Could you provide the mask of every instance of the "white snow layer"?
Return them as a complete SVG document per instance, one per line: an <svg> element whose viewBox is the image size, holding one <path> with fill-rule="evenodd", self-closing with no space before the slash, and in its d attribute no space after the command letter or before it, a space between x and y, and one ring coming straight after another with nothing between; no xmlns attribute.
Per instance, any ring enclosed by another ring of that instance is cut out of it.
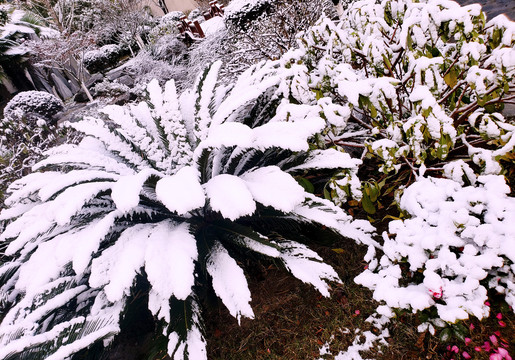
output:
<svg viewBox="0 0 515 360"><path fill-rule="evenodd" d="M181 215L203 206L205 203L205 193L199 181L199 175L197 170L189 166L187 166L182 168L174 175L160 179L157 183L156 188L156 194L158 199L171 211L176 212Z"/></svg>
<svg viewBox="0 0 515 360"><path fill-rule="evenodd" d="M191 287L194 281L194 262L197 257L196 243L189 231L187 225L176 226L172 221L164 221L155 225L137 225L125 230L115 244L102 252L101 256L93 260L89 282L91 287L103 287L109 301L114 302L120 300L124 295L128 295L136 274L144 267L151 285L151 295L152 301L149 307L155 314L169 321L169 311L168 300L171 296L184 300L191 292Z"/></svg>
<svg viewBox="0 0 515 360"><path fill-rule="evenodd" d="M214 177L205 184L206 193L209 199L211 208L215 211L219 211L224 217L233 220L243 216L250 215L255 211L256 205L252 196L244 180L236 176L226 174L222 174Z"/></svg>
<svg viewBox="0 0 515 360"><path fill-rule="evenodd" d="M202 23L201 24L202 29L206 37L210 36L214 34L215 34L221 30L225 29L225 24L223 18L219 16L216 16Z"/></svg>
<svg viewBox="0 0 515 360"><path fill-rule="evenodd" d="M269 167L260 168L244 174L240 177L246 182L247 187L255 200L260 203L266 206L270 206L285 212L290 212L300 203L304 200L305 196L304 190L291 175L284 172L276 166L267 166Z"/></svg>
<svg viewBox="0 0 515 360"><path fill-rule="evenodd" d="M207 270L212 278L213 287L215 291L229 311L232 316L236 317L239 323L242 315L248 318L254 318L254 314L250 305L251 295L244 272L226 250L221 243L215 244L207 262Z"/></svg>
<svg viewBox="0 0 515 360"><path fill-rule="evenodd" d="M508 303L515 305L514 267L504 262L504 257L515 262L515 199L506 195L510 192L503 176L489 175L477 177L476 186L462 187L461 183L448 179L420 178L405 190L399 205L411 215L411 219L391 221L388 232L395 235L394 239L384 234L383 256L377 269L377 261L355 279L359 283L374 290L374 298L392 308L408 308L414 311L425 309L435 305L441 319L450 323L467 318L469 314L481 318L487 315L489 310L485 303L488 289L492 287L505 294ZM405 286L400 286L401 270L397 262L407 261L411 272L423 270L424 281L419 284L412 283ZM488 285L480 284L486 278L491 279ZM443 303L436 304L437 299Z"/></svg>
<svg viewBox="0 0 515 360"><path fill-rule="evenodd" d="M281 259L287 268L295 277L304 282L313 285L323 296L330 297L329 286L326 281L342 282L335 271L330 265L323 262L322 258L319 255L302 244L290 241L280 243L283 248Z"/></svg>

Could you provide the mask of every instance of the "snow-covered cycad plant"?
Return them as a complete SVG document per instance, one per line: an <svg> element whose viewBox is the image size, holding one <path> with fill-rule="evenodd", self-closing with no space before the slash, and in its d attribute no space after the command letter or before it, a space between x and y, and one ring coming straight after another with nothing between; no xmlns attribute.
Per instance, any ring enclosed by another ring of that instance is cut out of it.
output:
<svg viewBox="0 0 515 360"><path fill-rule="evenodd" d="M109 106L104 109L107 119L87 118L69 126L85 134L79 145L64 144L48 151L45 159L36 164L33 173L13 183L1 219L9 222L1 236L2 262L0 269L1 318L0 331L0 359L64 359L91 346L106 346L120 330L120 321L125 316L132 290L144 282L148 290L148 307L163 335L167 337L166 351L174 359L202 359L207 357L202 328L201 299L198 291L212 288L233 316L252 318L251 299L243 266L249 260L262 257L272 259L283 266L299 279L314 286L324 296L329 296L330 282L339 282L336 272L303 243L345 238L370 244L368 224L353 220L340 209L304 189L302 178L312 174L322 181L337 171L356 166L357 161L336 150L310 150L310 140L327 126L325 120L301 107L278 101L265 101L263 96L276 87L279 77L270 77L256 84L248 81L259 73L260 67L250 69L231 90L215 85L219 63L215 63L198 78L195 88L178 97L172 80L162 90L156 80L148 84L148 101L124 106ZM324 186L311 181L315 191Z"/></svg>

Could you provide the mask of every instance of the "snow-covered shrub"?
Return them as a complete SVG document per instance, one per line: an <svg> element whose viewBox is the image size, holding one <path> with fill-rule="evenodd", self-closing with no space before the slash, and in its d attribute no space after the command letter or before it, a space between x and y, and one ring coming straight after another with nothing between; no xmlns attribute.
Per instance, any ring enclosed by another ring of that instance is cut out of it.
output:
<svg viewBox="0 0 515 360"><path fill-rule="evenodd" d="M285 91L284 98L322 116L329 125L319 135L312 145L321 148L334 147L355 154L364 160L358 172L350 169L334 178L325 191L325 196L340 204L350 196L359 201L366 213L373 214L382 208L380 215L397 215L386 212L386 207L395 208L393 194L399 194L419 176L425 174L450 177L459 186L473 185L478 193L489 191L482 181L490 176L503 176L513 162L515 139L515 124L500 114L504 103L513 99L513 82L515 78L515 24L501 16L488 21L478 5L463 7L452 1L383 0L380 4L373 1L359 1L351 5L338 25L326 19L298 36L299 47L284 54L276 64L277 73L289 74L279 86ZM414 272L415 280L402 277L408 273L397 273L395 252L384 256L394 265L372 263L370 267L375 271L392 272L403 285L389 290L391 300L408 296L406 302L422 301L415 309L429 308L427 289L421 299L407 294L402 287L413 282L418 288L423 286L424 273ZM456 283L447 294L450 308L456 306L463 295L456 292L462 279L452 275L437 273ZM499 202L484 202L485 212L497 213L497 206L512 206L513 202L504 192L498 196ZM438 244L439 238L433 239L435 252L426 256L437 258L447 245L444 234ZM501 283L511 284L511 275L503 264L497 263ZM490 248L478 246L476 256L489 258ZM424 238L425 228L412 226L413 236ZM497 238L502 247L509 247L510 236L505 234ZM472 311L467 301L463 313L482 315L481 311ZM379 198L388 195L387 204L379 204ZM482 225L490 226L490 220L480 219ZM404 235L399 235L390 242L402 241ZM378 246L378 258L386 250ZM475 293L470 295L475 305L478 301ZM369 251L366 261L375 261ZM435 203L420 204L432 209ZM503 289L482 284L483 288ZM464 202L452 201L458 207ZM408 211L405 215L419 216ZM486 274L482 282L490 280ZM451 319L446 313L443 319Z"/></svg>
<svg viewBox="0 0 515 360"><path fill-rule="evenodd" d="M289 49L296 46L296 35L300 32L315 24L324 13L329 13L334 10L330 0L300 0L295 2L284 0L260 0L246 1L234 0L225 9L224 20L228 29L229 38L226 42L225 59L227 63L225 73L230 77L238 74L249 66L262 60L277 59Z"/></svg>
<svg viewBox="0 0 515 360"><path fill-rule="evenodd" d="M251 23L259 19L260 17L268 15L272 12L274 4L277 0L255 0L251 1L243 0L232 0L225 10L224 16L225 22L232 26L235 26L243 30L247 30Z"/></svg>
<svg viewBox="0 0 515 360"><path fill-rule="evenodd" d="M392 309L399 308L415 312L436 307L438 318L450 323L465 319L472 315L480 319L490 314L487 304L489 289L504 294L508 304L515 307L515 208L515 198L507 196L510 191L502 175L484 175L477 178L474 185L465 186L451 179L421 178L405 190L400 200L400 207L409 214L410 219L392 221L389 225L389 234L383 233L384 244L379 248L384 255L372 261L368 269L356 278L357 282L374 290L374 299L385 303L379 309L384 315L392 316Z"/></svg>
<svg viewBox="0 0 515 360"><path fill-rule="evenodd" d="M153 43L157 42L161 37L169 35L179 35L179 30L178 26L181 20L186 15L180 11L173 11L166 14L159 19L159 23L154 27L150 31L148 35L150 42Z"/></svg>
<svg viewBox="0 0 515 360"><path fill-rule="evenodd" d="M166 35L160 37L155 43L151 44L149 51L154 59L159 60L165 60L171 63L186 62L188 49L185 43L181 41L174 35Z"/></svg>
<svg viewBox="0 0 515 360"><path fill-rule="evenodd" d="M198 9L193 9L187 16L190 21L194 22L195 21L199 21L197 22L201 23L205 21L205 19L200 9L196 8Z"/></svg>
<svg viewBox="0 0 515 360"><path fill-rule="evenodd" d="M417 2L403 1L384 1L380 4L364 1L352 4L338 27L327 20L300 37L303 57L300 61L317 61L323 67L310 77L318 76L314 90L349 104L356 110L356 122L362 122L375 136L367 142L368 152L383 161L383 172L395 171L408 162L414 166L445 161L459 141L459 134L474 135L475 131L463 131L469 127L468 119L474 112L481 111L491 115L502 109L502 102L510 99L508 93L515 74L515 25L502 16L487 23L478 5L462 7L453 2ZM499 117L498 123L505 121Z"/></svg>
<svg viewBox="0 0 515 360"><path fill-rule="evenodd" d="M171 11L164 15L160 18L160 23L163 24L174 24L179 21L186 16L185 15L182 11Z"/></svg>
<svg viewBox="0 0 515 360"><path fill-rule="evenodd" d="M198 73L209 64L221 59L225 65L231 57L229 55L228 36L227 29L220 29L220 30L198 42L194 42L188 49L187 65L191 72L189 73L185 73L186 79L183 83L179 82L177 84L179 88L189 88L195 80L194 74ZM224 74L229 71L225 70L226 66L229 70L229 66L224 65L221 70L220 77L220 81L229 82L241 73L241 69L239 69L228 76Z"/></svg>
<svg viewBox="0 0 515 360"><path fill-rule="evenodd" d="M53 95L45 92L35 91L28 91L17 94L4 108L4 117L0 121L0 146L2 150L0 156L0 200L3 200L3 193L7 185L11 182L30 172L31 167L48 147L54 145L59 133L54 116L63 108L62 102Z"/></svg>
<svg viewBox="0 0 515 360"><path fill-rule="evenodd" d="M114 96L118 96L122 94L129 93L130 89L127 85L114 82L112 82L105 80L103 82L96 84L93 90L93 96L106 96L110 97Z"/></svg>
<svg viewBox="0 0 515 360"><path fill-rule="evenodd" d="M115 66L123 55L127 54L127 49L119 45L115 44L109 44L101 47L95 50L91 50L84 53L83 60L83 64L86 69L92 73L97 72L105 71Z"/></svg>
<svg viewBox="0 0 515 360"><path fill-rule="evenodd" d="M0 26L1 26L5 25L8 20L8 13L6 9L0 8Z"/></svg>
<svg viewBox="0 0 515 360"><path fill-rule="evenodd" d="M345 149L364 148L360 183L342 177L334 180L325 195L339 203L350 195L361 200L362 207L370 214L376 213L383 192L393 194L411 184L416 177L425 174L448 177L453 180L422 179L405 189L400 205L410 219L390 223L391 238L385 236L375 259L367 255L371 268L357 280L374 289L376 298L386 303L378 310L392 316L391 308L408 308L414 311L436 307L440 318L451 322L471 314L478 317L484 316L485 307L480 304L489 289L506 293L507 301L512 302L513 276L511 246L513 235L508 228L513 218L513 201L502 177L513 164L515 140L515 124L500 114L505 102L513 99L513 81L515 77L515 24L501 16L488 21L478 5L461 7L454 2L438 1L385 0L380 3L361 1L352 4L337 25L327 19L299 36L299 49L288 52L281 59L281 66L294 72L289 88L294 99L302 104L334 110L326 114L346 114L348 125L328 131L318 146L338 145ZM471 223L452 222L453 216L442 216L450 207ZM451 188L457 194L446 193L435 202L438 187L431 183ZM497 226L500 232L492 231L490 244L480 242L486 230ZM480 198L464 200L463 195L476 192ZM445 260L464 267L446 267ZM500 187L493 191L492 183ZM469 269L464 265L470 259Z"/></svg>
<svg viewBox="0 0 515 360"><path fill-rule="evenodd" d="M153 79L158 79L160 85L164 85L168 80L172 79L176 81L176 85L178 89L183 90L185 89L177 84L184 84L184 78L189 76L190 69L183 63L183 59L181 57L171 58L166 61L156 59L153 53L146 51L140 51L136 57L130 60L124 65L124 69L135 79L135 87L131 90L138 95L143 95L146 91L146 85ZM188 88L193 85L190 81Z"/></svg>
<svg viewBox="0 0 515 360"><path fill-rule="evenodd" d="M34 115L48 123L55 123L54 116L63 109L63 105L61 101L53 95L49 93L41 91L26 91L18 94L11 99L4 109L4 118L2 122L3 129L9 123L22 121L22 118L27 118L27 116ZM9 124L9 126L18 126L15 124Z"/></svg>
<svg viewBox="0 0 515 360"><path fill-rule="evenodd" d="M274 63L249 69L231 89L216 84L220 64L216 63L200 75L194 89L178 97L172 80L162 90L156 80L148 83L148 101L125 106L108 106L103 111L109 118L108 123L92 117L68 125L86 135L79 145L63 145L47 151L47 158L35 165L35 172L13 183L9 189L8 208L0 213L0 219L9 222L0 238L4 262L0 267L0 295L8 300L0 311L0 357L22 355L34 358L62 359L92 345L105 346L118 332L138 277L148 280L148 308L156 318L157 332L167 337L165 349L172 358L207 359L198 291L210 285L234 317L254 317L243 264L247 263L249 254L272 259L282 264L296 277L329 296L329 281L339 281L336 272L302 242L307 239L314 241L326 236L345 237L354 241L370 243L369 224L352 218L327 200L318 198L298 184L312 173L328 173L355 166L357 161L333 149L313 149L309 142L328 125L318 112L312 112L302 106L268 99L274 93L280 98L283 74L275 72Z"/></svg>

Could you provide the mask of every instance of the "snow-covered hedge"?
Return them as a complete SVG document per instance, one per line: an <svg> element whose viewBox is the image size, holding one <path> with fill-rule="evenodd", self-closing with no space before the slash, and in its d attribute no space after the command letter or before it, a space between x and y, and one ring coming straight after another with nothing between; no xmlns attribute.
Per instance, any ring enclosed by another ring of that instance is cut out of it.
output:
<svg viewBox="0 0 515 360"><path fill-rule="evenodd" d="M42 119L47 122L55 122L54 116L63 109L63 105L61 101L53 95L49 93L41 91L25 91L14 96L8 103L4 109L4 118L2 121L3 125L7 122L21 121L25 117L33 115L38 118Z"/></svg>
<svg viewBox="0 0 515 360"><path fill-rule="evenodd" d="M276 0L254 0L250 1L246 0L233 0L226 8L224 14L224 20L229 24L245 30L247 29L251 22L255 21L262 16L268 15L272 9Z"/></svg>
<svg viewBox="0 0 515 360"><path fill-rule="evenodd" d="M489 289L504 293L508 302L513 304L513 252L513 198L503 176L511 169L515 143L515 124L501 115L504 101L513 100L515 72L515 24L503 16L488 21L478 5L461 7L454 2L438 1L383 0L380 4L362 0L352 4L337 25L327 19L299 36L300 49L288 52L281 60L281 66L294 72L289 87L293 98L303 104L333 109L336 115L348 114L347 121L351 126L333 129L319 146L338 145L351 152L363 145L364 171L358 181L356 177L335 178L325 195L342 204L350 195L359 201L366 212L372 215L381 208L392 203L394 191L402 195L400 205L408 219L395 221L389 225L390 235L383 235L384 244L377 246L377 256L370 251L365 259L371 264L358 281L374 290L374 297L383 302L379 312L393 317L393 307L415 311L436 307L440 319L451 322L473 315L482 318L488 312L484 304Z"/></svg>
<svg viewBox="0 0 515 360"><path fill-rule="evenodd" d="M151 29L148 35L150 42L153 43L158 42L162 37L170 35L175 35L175 36L179 34L179 26L181 19L186 16L183 12L179 11L173 11L166 14L160 18L158 24Z"/></svg>
<svg viewBox="0 0 515 360"><path fill-rule="evenodd" d="M32 166L49 146L55 145L58 131L55 116L63 107L62 102L53 95L45 92L35 91L28 91L17 94L7 105L4 109L4 117L0 121L0 146L2 150L0 156L0 204L3 199L3 192L9 183L30 172Z"/></svg>
<svg viewBox="0 0 515 360"><path fill-rule="evenodd" d="M109 44L101 47L99 49L87 51L83 57L83 63L86 68L91 72L95 72L104 71L116 65L122 56L127 54L130 52L124 46L116 44Z"/></svg>
<svg viewBox="0 0 515 360"><path fill-rule="evenodd" d="M108 81L104 81L99 83L94 86L93 91L93 96L110 96L108 97L116 96L127 93L131 90L127 85Z"/></svg>

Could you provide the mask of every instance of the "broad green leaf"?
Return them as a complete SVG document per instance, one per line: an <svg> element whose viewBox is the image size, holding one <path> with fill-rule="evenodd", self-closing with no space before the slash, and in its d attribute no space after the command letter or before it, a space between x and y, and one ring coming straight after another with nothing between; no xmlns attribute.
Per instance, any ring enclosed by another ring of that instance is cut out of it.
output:
<svg viewBox="0 0 515 360"><path fill-rule="evenodd" d="M458 77L457 71L455 67L453 65L453 68L444 76L444 80L447 85L452 88L458 83L457 77Z"/></svg>
<svg viewBox="0 0 515 360"><path fill-rule="evenodd" d="M365 190L363 193L362 204L363 209L369 214L374 214L376 213L376 209L368 194L367 194Z"/></svg>
<svg viewBox="0 0 515 360"><path fill-rule="evenodd" d="M307 192L312 193L315 191L314 186L310 181L303 177L297 177L296 180Z"/></svg>

